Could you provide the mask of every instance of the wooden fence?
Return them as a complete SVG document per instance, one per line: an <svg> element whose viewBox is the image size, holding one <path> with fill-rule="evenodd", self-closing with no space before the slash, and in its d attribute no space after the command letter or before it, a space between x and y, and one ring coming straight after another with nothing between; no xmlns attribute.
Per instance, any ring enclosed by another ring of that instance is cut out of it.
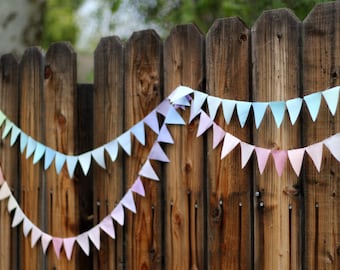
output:
<svg viewBox="0 0 340 270"><path fill-rule="evenodd" d="M340 84L340 3L329 3L316 6L302 23L287 9L265 11L250 29L237 18L217 19L205 36L193 25L178 25L163 42L153 30L136 32L124 43L116 37L102 38L94 53L94 83L89 85L77 84L76 71L77 61L75 52L68 43L54 43L44 55L37 47L27 49L20 61L11 55L2 55L0 66L0 109L26 133L50 147L67 154L79 154L110 141L141 120L180 84L224 98L259 101L285 100L305 95ZM0 202L0 269L282 269L340 269L340 166L325 148L321 171L317 172L309 158L304 159L301 178L296 176L288 164L282 176L278 177L271 158L262 176L258 172L255 158L241 170L239 147L221 161L220 156L221 146L212 151L212 135L196 138L198 120L189 125L169 127L175 143L165 148L171 163L155 166L161 182L144 179L146 198L136 197L137 215L127 212L124 226L115 225L117 238L113 240L102 233L100 252L92 245L88 258L77 245L71 261L67 261L64 250L58 260L51 245L44 256L40 244L31 249L31 240L22 235L22 226L11 230L11 219L6 210L7 202ZM118 162L112 163L107 158L107 170L93 164L87 177L78 168L74 179L69 179L66 167L58 176L53 167L45 171L41 162L35 165L19 153L18 144L9 147L9 137L1 142L1 164L6 178L24 213L43 230L53 235L65 237L73 236L90 228L108 214L134 180L152 145L156 135L147 128L146 147L133 140L131 158L119 152ZM289 149L312 144L340 131L340 109L333 118L323 101L318 119L313 123L305 106L296 124L292 126L287 115L278 129L271 114L267 113L259 129L255 129L252 117L242 129L235 116L227 126L220 110L215 120L230 133L247 142L266 148ZM188 112L184 111L182 116L188 120Z"/></svg>

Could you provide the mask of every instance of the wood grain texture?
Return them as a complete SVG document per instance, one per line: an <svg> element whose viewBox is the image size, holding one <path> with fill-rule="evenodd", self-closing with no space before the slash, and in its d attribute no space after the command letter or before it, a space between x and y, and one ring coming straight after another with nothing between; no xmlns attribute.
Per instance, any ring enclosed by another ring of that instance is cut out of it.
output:
<svg viewBox="0 0 340 270"><path fill-rule="evenodd" d="M208 244L207 248L209 269L251 269L251 238L251 162L245 169L241 168L240 152L238 148L221 161L222 142L214 151L212 147L213 135L209 132L207 149L208 159L207 169L208 201L207 215L208 221ZM210 95L228 99L249 100L249 68L250 56L249 51L250 37L248 28L237 18L217 19L206 36L206 52L207 90ZM228 132L246 142L250 142L250 122L242 129L236 116L230 124L226 126L221 107L215 119L216 123L225 128Z"/></svg>
<svg viewBox="0 0 340 270"><path fill-rule="evenodd" d="M311 160L306 157L305 166L305 205L306 209L304 253L306 269L340 269L340 173L339 164L330 154L328 150L324 149L321 172L317 172ZM340 54L339 50L340 42L340 2L317 5L303 23L303 67L304 65L303 76L304 95L323 90L340 84ZM309 145L320 141L340 131L340 113L338 108L336 115L332 117L323 99L321 104L320 111L316 122L312 122L308 112L304 109L304 144Z"/></svg>
<svg viewBox="0 0 340 270"><path fill-rule="evenodd" d="M94 107L93 114L94 120L93 125L94 147L100 146L114 139L123 133L123 127L124 123L123 119L124 71L124 52L122 42L116 37L109 37L101 39L95 51L94 64ZM94 222L96 225L102 219L110 213L123 194L124 185L123 178L123 158L121 154L113 164L110 158L106 155L106 170L96 165L93 166L94 179L93 184L93 193ZM124 269L124 265L125 261L123 249L123 229L119 224L115 223L116 239L113 240L103 232L101 239L102 249L94 254L94 269Z"/></svg>
<svg viewBox="0 0 340 270"><path fill-rule="evenodd" d="M254 192L260 192L261 196L254 199L254 251L255 269L300 269L301 265L299 248L301 241L300 223L299 214L301 210L300 196L292 196L284 191L300 183L288 162L281 177L277 174L272 156L270 157L263 175L260 175L255 163L255 181ZM300 33L300 21L291 13L285 9L265 11L252 28L252 64L253 101L277 101L286 100L299 96L300 82L299 43ZM279 150L286 150L299 147L300 143L299 122L292 126L287 113L281 126L277 129L272 113L268 110L258 131L254 128L253 134L254 142L256 146Z"/></svg>
<svg viewBox="0 0 340 270"><path fill-rule="evenodd" d="M125 103L125 129L128 129L140 121L146 116L161 102L162 94L162 43L158 35L152 30L135 32L127 42L125 54L125 95L124 99ZM126 269L162 269L162 258L163 254L162 237L163 233L161 185L163 181L159 164L152 162L154 168L161 179L161 183L147 179L143 180L146 193L145 198L135 195L137 211L137 216L127 210L127 230ZM146 146L142 146L134 137L132 145L132 156L126 158L125 175L126 186L125 190L131 186L136 179L139 171L146 160L149 152L157 136L152 130L145 126L146 133Z"/></svg>
<svg viewBox="0 0 340 270"><path fill-rule="evenodd" d="M196 138L198 123L196 119L192 124L182 127L175 126L170 128L170 131L173 136L175 142L174 146L169 146L167 152L171 163L167 165L165 170L166 176L166 186L165 190L166 194L165 224L166 230L165 237L166 249L165 264L166 269L204 269L206 266L204 255L206 236L204 215L205 207L204 199L205 193L203 138ZM169 95L178 85L185 85L200 90L204 90L204 37L194 25L180 25L173 28L169 36L165 41L164 48L164 83L165 95ZM189 120L189 109L183 114L186 122Z"/></svg>

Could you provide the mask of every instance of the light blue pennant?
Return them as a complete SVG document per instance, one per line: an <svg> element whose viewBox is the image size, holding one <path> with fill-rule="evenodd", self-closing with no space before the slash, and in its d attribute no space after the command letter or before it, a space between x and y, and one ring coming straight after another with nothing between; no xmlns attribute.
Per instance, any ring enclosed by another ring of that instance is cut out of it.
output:
<svg viewBox="0 0 340 270"><path fill-rule="evenodd" d="M100 166L104 169L106 169L105 159L104 154L104 147L102 146L97 148L92 151L92 156L93 158L99 166Z"/></svg>
<svg viewBox="0 0 340 270"><path fill-rule="evenodd" d="M64 164L66 160L66 155L63 154L59 152L56 152L55 157L55 166L57 174L59 174L61 171Z"/></svg>
<svg viewBox="0 0 340 270"><path fill-rule="evenodd" d="M144 123L145 122L141 121L136 124L130 129L131 132L142 145L145 145L145 132Z"/></svg>
<svg viewBox="0 0 340 270"><path fill-rule="evenodd" d="M72 178L73 178L75 169L78 162L78 157L76 156L67 156L66 158L66 162L69 176Z"/></svg>
<svg viewBox="0 0 340 270"><path fill-rule="evenodd" d="M224 118L227 124L231 123L230 122L235 108L236 102L235 100L231 100L225 99L226 100L222 100L222 107Z"/></svg>
<svg viewBox="0 0 340 270"><path fill-rule="evenodd" d="M2 126L2 125L6 119L7 118L5 114L0 110L0 126Z"/></svg>
<svg viewBox="0 0 340 270"><path fill-rule="evenodd" d="M14 124L8 119L7 120L6 118L5 127L2 134L2 139L5 139L11 130Z"/></svg>
<svg viewBox="0 0 340 270"><path fill-rule="evenodd" d="M91 152L86 152L86 153L79 155L78 158L80 164L83 171L84 175L87 175L88 172L91 164Z"/></svg>
<svg viewBox="0 0 340 270"><path fill-rule="evenodd" d="M118 144L116 140L112 140L112 141L104 145L105 150L106 150L110 157L112 162L114 162L116 159L118 155Z"/></svg>
<svg viewBox="0 0 340 270"><path fill-rule="evenodd" d="M202 92L196 91L194 91L194 98L193 98L190 110L190 114L189 123L199 114L202 106L206 99L207 99L208 95L208 94Z"/></svg>
<svg viewBox="0 0 340 270"><path fill-rule="evenodd" d="M130 131L128 131L124 133L117 138L117 141L119 144L123 149L130 157L131 153L131 138Z"/></svg>
<svg viewBox="0 0 340 270"><path fill-rule="evenodd" d="M28 137L28 139L26 151L26 159L30 157L34 152L36 148L37 143L32 137Z"/></svg>
<svg viewBox="0 0 340 270"><path fill-rule="evenodd" d="M303 99L299 98L294 98L296 99L291 99L287 101L286 100L286 105L288 112L292 125L294 125L300 113L302 105Z"/></svg>
<svg viewBox="0 0 340 270"><path fill-rule="evenodd" d="M336 112L339 98L339 93L340 87L338 86L331 88L322 92L322 94L325 100L332 115L334 116Z"/></svg>
<svg viewBox="0 0 340 270"><path fill-rule="evenodd" d="M20 152L23 153L27 145L28 140L28 136L23 132L21 132L20 137Z"/></svg>
<svg viewBox="0 0 340 270"><path fill-rule="evenodd" d="M37 141L36 147L34 152L33 163L34 164L35 164L41 159L45 152L46 147L42 144L38 142Z"/></svg>
<svg viewBox="0 0 340 270"><path fill-rule="evenodd" d="M266 102L253 102L252 105L254 114L255 122L256 129L258 129L263 119L265 113L268 106L268 103Z"/></svg>
<svg viewBox="0 0 340 270"><path fill-rule="evenodd" d="M278 128L279 128L284 118L285 110L286 110L285 103L284 101L273 101L275 102L270 102L269 105L271 109L272 113L274 117L274 119Z"/></svg>
<svg viewBox="0 0 340 270"><path fill-rule="evenodd" d="M319 112L321 101L321 93L319 92L305 96L304 99L305 101L308 109L310 113L312 120L315 122Z"/></svg>
<svg viewBox="0 0 340 270"><path fill-rule="evenodd" d="M245 124L248 117L251 106L251 102L242 101L238 101L236 104L236 108L240 124L242 128L243 128Z"/></svg>
<svg viewBox="0 0 340 270"><path fill-rule="evenodd" d="M207 101L208 107L210 118L214 120L218 109L221 103L221 99L217 97L212 96L208 96Z"/></svg>
<svg viewBox="0 0 340 270"><path fill-rule="evenodd" d="M183 119L177 111L173 106L171 106L168 111L168 112L164 121L165 124L172 124L181 125L185 125L185 121Z"/></svg>
<svg viewBox="0 0 340 270"><path fill-rule="evenodd" d="M11 132L10 146L13 146L15 143L21 131L16 125L13 125Z"/></svg>
<svg viewBox="0 0 340 270"><path fill-rule="evenodd" d="M44 169L47 170L49 168L53 161L55 157L56 153L56 151L48 147L46 147L45 152L44 165Z"/></svg>

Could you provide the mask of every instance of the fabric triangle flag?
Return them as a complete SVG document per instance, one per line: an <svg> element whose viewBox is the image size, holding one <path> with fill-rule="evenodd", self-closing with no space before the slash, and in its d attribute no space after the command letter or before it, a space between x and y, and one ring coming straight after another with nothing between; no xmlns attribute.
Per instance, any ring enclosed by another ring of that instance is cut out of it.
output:
<svg viewBox="0 0 340 270"><path fill-rule="evenodd" d="M41 159L45 152L46 148L44 145L38 142L37 143L36 148L34 152L33 163L34 164L35 164Z"/></svg>
<svg viewBox="0 0 340 270"><path fill-rule="evenodd" d="M21 132L20 137L20 152L23 153L26 147L28 142L28 138L27 134L26 134L23 132Z"/></svg>
<svg viewBox="0 0 340 270"><path fill-rule="evenodd" d="M105 150L106 150L110 157L112 162L114 162L116 159L118 155L118 144L116 140L112 140L112 141L104 145Z"/></svg>
<svg viewBox="0 0 340 270"><path fill-rule="evenodd" d="M169 109L164 121L164 124L184 125L185 125L185 122L181 116L173 106L172 105Z"/></svg>
<svg viewBox="0 0 340 270"><path fill-rule="evenodd" d="M98 251L100 248L100 230L98 225L96 226L95 226L91 229L88 231L88 236L91 241L95 246L97 249Z"/></svg>
<svg viewBox="0 0 340 270"><path fill-rule="evenodd" d="M55 157L55 166L57 174L59 174L61 171L63 167L66 160L66 155L63 154L59 152L56 152Z"/></svg>
<svg viewBox="0 0 340 270"><path fill-rule="evenodd" d="M304 99L305 101L310 114L313 121L315 122L319 112L321 101L321 93L319 92L305 96Z"/></svg>
<svg viewBox="0 0 340 270"><path fill-rule="evenodd" d="M151 165L150 161L148 159L144 164L139 172L139 175L147 178L159 181L159 179L157 175Z"/></svg>
<svg viewBox="0 0 340 270"><path fill-rule="evenodd" d="M33 248L40 238L42 234L42 231L38 228L35 226L33 226L31 232L31 247Z"/></svg>
<svg viewBox="0 0 340 270"><path fill-rule="evenodd" d="M101 229L113 239L115 239L115 231L113 221L111 216L109 215L105 217L99 224L100 229Z"/></svg>
<svg viewBox="0 0 340 270"><path fill-rule="evenodd" d="M213 119L211 120L215 119L217 112L222 100L220 98L212 96L208 96L207 101L210 118Z"/></svg>
<svg viewBox="0 0 340 270"><path fill-rule="evenodd" d="M0 190L0 201L5 199L11 196L12 194L10 189L7 183L8 182L4 182L1 187Z"/></svg>
<svg viewBox="0 0 340 270"><path fill-rule="evenodd" d="M84 153L78 156L78 159L84 174L85 175L87 175L88 172L91 164L91 152L88 152Z"/></svg>
<svg viewBox="0 0 340 270"><path fill-rule="evenodd" d="M128 131L124 133L117 138L117 141L124 151L130 156L131 154L131 138L130 131Z"/></svg>
<svg viewBox="0 0 340 270"><path fill-rule="evenodd" d="M56 151L48 147L47 146L45 150L44 163L44 169L47 170L49 168L53 161L55 157L56 153Z"/></svg>
<svg viewBox="0 0 340 270"><path fill-rule="evenodd" d="M0 168L0 189L1 187L1 186L5 181L2 170L1 171L1 166Z"/></svg>
<svg viewBox="0 0 340 270"><path fill-rule="evenodd" d="M236 102L235 100L231 100L225 99L223 100L222 101L222 108L225 121L229 126L236 104Z"/></svg>
<svg viewBox="0 0 340 270"><path fill-rule="evenodd" d="M301 169L303 158L304 158L305 148L298 148L300 149L296 149L288 150L288 157L290 161L292 167L297 176L299 176Z"/></svg>
<svg viewBox="0 0 340 270"><path fill-rule="evenodd" d="M322 159L323 147L323 143L321 142L305 147L306 151L312 160L318 172L320 172Z"/></svg>
<svg viewBox="0 0 340 270"><path fill-rule="evenodd" d="M340 86L336 86L336 87L331 88L322 92L322 94L325 100L332 115L334 116L336 112L339 98L339 94Z"/></svg>
<svg viewBox="0 0 340 270"><path fill-rule="evenodd" d="M213 123L213 149L215 149L220 143L225 136L226 132L218 125L215 123Z"/></svg>
<svg viewBox="0 0 340 270"><path fill-rule="evenodd" d="M33 225L31 221L26 217L25 216L23 223L23 233L26 238L33 227Z"/></svg>
<svg viewBox="0 0 340 270"><path fill-rule="evenodd" d="M75 169L78 162L78 157L76 156L67 156L66 158L66 162L69 176L72 178L73 178Z"/></svg>
<svg viewBox="0 0 340 270"><path fill-rule="evenodd" d="M252 104L255 121L256 130L257 129L258 129L263 119L263 118L268 106L268 103L266 102L253 102Z"/></svg>
<svg viewBox="0 0 340 270"><path fill-rule="evenodd" d="M21 130L16 126L14 124L11 131L10 146L13 146L14 144L17 140L21 132Z"/></svg>
<svg viewBox="0 0 340 270"><path fill-rule="evenodd" d="M131 188L131 192L132 191L140 195L141 196L145 197L145 190L142 182L139 176L138 176Z"/></svg>
<svg viewBox="0 0 340 270"><path fill-rule="evenodd" d="M145 132L144 123L145 122L141 121L136 124L130 129L131 132L136 138L144 147L145 144Z"/></svg>
<svg viewBox="0 0 340 270"><path fill-rule="evenodd" d="M90 249L89 245L89 241L88 234L89 233L85 232L81 234L76 237L76 240L78 244L86 255L89 256Z"/></svg>
<svg viewBox="0 0 340 270"><path fill-rule="evenodd" d="M161 128L158 136L157 139L158 142L165 142L163 143L173 144L174 142L174 141L166 125L164 123Z"/></svg>
<svg viewBox="0 0 340 270"><path fill-rule="evenodd" d="M44 255L45 254L46 254L47 249L49 245L52 240L52 236L49 235L45 233L42 233L41 238L41 243Z"/></svg>
<svg viewBox="0 0 340 270"><path fill-rule="evenodd" d="M240 140L236 137L227 132L224 138L224 140L221 155L221 159L222 159L228 155L240 142Z"/></svg>
<svg viewBox="0 0 340 270"><path fill-rule="evenodd" d="M340 133L338 133L324 140L323 142L328 149L336 160L339 162L340 162Z"/></svg>
<svg viewBox="0 0 340 270"><path fill-rule="evenodd" d="M296 99L291 99L286 101L286 105L288 112L292 125L294 125L300 113L302 105L303 99L299 98L294 98Z"/></svg>
<svg viewBox="0 0 340 270"><path fill-rule="evenodd" d="M30 157L34 152L36 148L37 144L37 143L33 138L29 137L28 138L28 139L26 151L26 159Z"/></svg>
<svg viewBox="0 0 340 270"><path fill-rule="evenodd" d="M121 200L121 204L126 208L130 210L131 212L136 213L136 206L134 200L133 195L131 190L129 190L124 196Z"/></svg>
<svg viewBox="0 0 340 270"><path fill-rule="evenodd" d="M19 207L18 203L12 194L11 194L8 200L7 207L9 213L10 213L15 209Z"/></svg>
<svg viewBox="0 0 340 270"><path fill-rule="evenodd" d="M9 119L6 119L5 126L5 127L2 134L2 139L5 139L11 130L14 125Z"/></svg>
<svg viewBox="0 0 340 270"><path fill-rule="evenodd" d="M180 98L173 102L173 105L176 107L180 106L181 107L186 106L190 106L190 102L187 96Z"/></svg>
<svg viewBox="0 0 340 270"><path fill-rule="evenodd" d="M175 102L177 100L190 94L193 92L194 92L193 89L190 88L185 86L178 86L169 96L170 102Z"/></svg>
<svg viewBox="0 0 340 270"><path fill-rule="evenodd" d="M99 147L95 149L91 152L93 158L99 166L105 169L106 169L105 159L104 154L104 146L100 146L102 147Z"/></svg>
<svg viewBox="0 0 340 270"><path fill-rule="evenodd" d="M156 134L159 134L159 124L157 116L156 110L154 110L148 114L143 120L145 124L149 126Z"/></svg>
<svg viewBox="0 0 340 270"><path fill-rule="evenodd" d="M277 126L277 128L279 128L284 118L286 107L285 102L283 101L276 101L274 102L270 102L269 105L271 109L272 113L274 117L275 122Z"/></svg>
<svg viewBox="0 0 340 270"><path fill-rule="evenodd" d="M111 213L111 217L115 220L122 226L124 225L124 211L123 207L120 203L116 205L116 206Z"/></svg>
<svg viewBox="0 0 340 270"><path fill-rule="evenodd" d="M152 149L150 151L148 158L149 159L155 160L163 162L170 162L169 158L167 156L158 142L156 141L153 145Z"/></svg>
<svg viewBox="0 0 340 270"><path fill-rule="evenodd" d="M53 237L52 240L53 245L55 253L58 259L60 258L60 254L63 242L63 239L61 238Z"/></svg>
<svg viewBox="0 0 340 270"><path fill-rule="evenodd" d="M23 212L20 207L17 207L15 211L14 217L13 218L11 227L14 228L20 224L25 218L25 216Z"/></svg>
<svg viewBox="0 0 340 270"><path fill-rule="evenodd" d="M164 116L164 118L167 114L169 109L172 105L171 105L169 100L167 99L163 100L158 106L157 105L156 112Z"/></svg>
<svg viewBox="0 0 340 270"><path fill-rule="evenodd" d="M266 166L269 156L272 150L259 147L255 147L255 150L258 162L258 166L259 168L260 174L262 174Z"/></svg>
<svg viewBox="0 0 340 270"><path fill-rule="evenodd" d="M202 135L203 133L213 125L213 119L211 118L202 110L200 115L200 119L197 133L196 137L198 137Z"/></svg>
<svg viewBox="0 0 340 270"><path fill-rule="evenodd" d="M67 238L64 238L63 240L63 244L67 259L70 261L71 260L74 244L76 240L76 237L71 237Z"/></svg>
<svg viewBox="0 0 340 270"><path fill-rule="evenodd" d="M287 151L285 150L272 150L272 152L271 153L273 157L276 170L279 176L283 176L282 175L287 159Z"/></svg>
<svg viewBox="0 0 340 270"><path fill-rule="evenodd" d="M5 114L0 110L0 126L2 126L2 125L7 118Z"/></svg>
<svg viewBox="0 0 340 270"><path fill-rule="evenodd" d="M241 150L241 164L242 168L244 168L248 162L255 148L255 146L244 142L240 142Z"/></svg>
<svg viewBox="0 0 340 270"><path fill-rule="evenodd" d="M199 113L200 113L202 105L203 105L208 96L208 94L202 92L196 91L194 91L194 97L192 101L190 112L189 124Z"/></svg>
<svg viewBox="0 0 340 270"><path fill-rule="evenodd" d="M236 107L237 113L241 127L243 128L247 120L251 106L252 103L250 102L243 101L239 101L236 103Z"/></svg>

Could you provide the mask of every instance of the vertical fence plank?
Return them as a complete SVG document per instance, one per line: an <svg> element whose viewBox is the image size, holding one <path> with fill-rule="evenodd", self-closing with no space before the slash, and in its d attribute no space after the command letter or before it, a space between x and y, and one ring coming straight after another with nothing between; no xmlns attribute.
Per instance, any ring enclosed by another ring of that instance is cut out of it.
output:
<svg viewBox="0 0 340 270"><path fill-rule="evenodd" d="M166 248L165 264L168 269L204 269L206 264L204 254L204 250L206 237L205 226L205 204L204 199L206 187L205 184L204 155L203 138L196 138L198 121L195 121L188 126L182 127L172 127L170 130L173 136L175 142L174 146L169 147L167 152L171 163L167 165L165 170L166 176L166 193L165 226L166 230L165 237ZM166 95L170 94L178 85L185 85L198 90L204 89L204 37L194 25L179 25L174 28L165 42L164 49L164 87ZM187 111L184 116L186 122L189 115Z"/></svg>
<svg viewBox="0 0 340 270"><path fill-rule="evenodd" d="M18 119L19 83L19 66L16 59L13 55L9 54L7 55L3 55L0 60L0 110L6 114L10 120L18 126ZM0 203L0 269L7 270L12 269L18 266L17 258L20 256L17 249L17 232L11 228L10 216L7 211L7 200ZM1 161L1 167L4 173L5 178L11 188L13 193L18 197L18 179L19 175L18 164L18 149L17 144L10 148L9 135L4 144L0 144Z"/></svg>
<svg viewBox="0 0 340 270"><path fill-rule="evenodd" d="M261 176L255 164L255 192L259 191L261 196L256 199L254 208L255 222L254 246L255 258L255 269L300 269L299 253L299 238L301 234L299 230L299 214L300 210L299 197L284 191L294 188L298 181L288 161L285 166L282 176L278 177L272 157L270 157L264 172ZM252 29L253 95L254 101L278 101L285 100L299 96L300 67L299 62L299 49L300 21L287 10L281 9L266 12L258 19ZM275 150L285 150L300 147L300 141L299 124L291 125L287 112L281 126L277 128L272 114L268 109L262 124L258 130L253 131L254 145Z"/></svg>
<svg viewBox="0 0 340 270"><path fill-rule="evenodd" d="M44 60L42 54L38 48L33 47L26 50L21 61L21 81L20 120L20 127L23 131L34 139L40 141L44 141L43 132L44 128L42 124L43 115L42 111L43 97L43 70ZM43 229L42 207L45 203L44 199L45 193L42 186L43 169L40 163L33 165L32 158L26 159L25 151L21 156L20 178L21 180L21 193L20 204L26 216L37 226ZM30 236L26 239L22 236L20 242L22 243L21 258L21 269L43 269L44 261L39 243L36 247L31 248Z"/></svg>
<svg viewBox="0 0 340 270"><path fill-rule="evenodd" d="M221 143L216 150L212 150L212 133L209 133L207 150L208 154L208 207L207 211L208 225L208 250L209 269L251 269L251 263L251 199L250 195L251 189L251 163L245 169L241 169L240 150L235 151L222 160L220 159L222 146ZM249 100L249 51L250 37L248 28L237 18L215 20L206 37L207 84L207 89L210 95L228 99ZM250 125L241 128L236 116L228 126L226 126L221 108L214 121L235 136L246 142L250 142Z"/></svg>
<svg viewBox="0 0 340 270"><path fill-rule="evenodd" d="M98 147L112 140L120 135L123 131L123 111L124 79L124 62L123 47L121 41L116 37L110 37L106 38L102 38L95 51L94 64L94 109L93 113L94 121L93 125L94 135L94 146ZM97 223L106 216L110 214L115 205L121 199L123 192L123 175L122 158L120 155L117 160L113 163L108 156L106 159L106 170L94 164L94 183L93 187L94 193L94 222ZM102 248L95 257L94 264L94 269L124 269L123 238L123 229L119 224L115 223L116 239L112 240L108 235L104 234L101 236L102 242Z"/></svg>
<svg viewBox="0 0 340 270"><path fill-rule="evenodd" d="M44 112L45 140L47 146L52 148L63 154L70 155L75 154L75 136L77 119L76 108L76 55L69 43L55 43L47 50L46 56L44 100L43 102ZM58 175L53 164L46 172L46 205L44 210L46 214L47 222L47 232L52 235L58 237L71 237L78 234L78 225L79 214L77 180L69 177L66 164ZM59 267L62 269L77 269L75 254L73 254L73 260L68 261L64 253L59 260L55 255L52 246L49 249L49 255L47 264L49 268Z"/></svg>
<svg viewBox="0 0 340 270"><path fill-rule="evenodd" d="M128 41L126 45L125 58L126 63L125 72L125 129L128 129L141 120L155 108L160 103L162 95L162 43L158 35L152 29L147 31L135 32ZM163 180L160 174L159 166L155 166L157 163L152 163L161 179L161 183L146 179L143 182L145 189L145 199L135 195L136 201L137 215L127 214L127 232L126 269L162 269L161 260L163 255L162 242L162 211L161 188ZM142 165L145 161L152 146L157 137L156 134L146 127L146 146L142 146L136 139L133 139L132 148L132 156L126 159L125 175L126 179L126 186L125 190L130 187L135 180Z"/></svg>
<svg viewBox="0 0 340 270"><path fill-rule="evenodd" d="M340 177L339 163L330 155L328 150L324 149L321 170L320 174L315 168L311 160L306 156L305 169L305 205L306 211L305 228L305 257L306 269L340 269ZM339 50L340 42L340 2L317 5L305 20L303 24L303 76L304 96L340 84L340 54ZM304 144L308 145L316 143L340 131L340 112L338 107L336 115L332 116L323 99L316 123L312 121L308 111L304 109Z"/></svg>

